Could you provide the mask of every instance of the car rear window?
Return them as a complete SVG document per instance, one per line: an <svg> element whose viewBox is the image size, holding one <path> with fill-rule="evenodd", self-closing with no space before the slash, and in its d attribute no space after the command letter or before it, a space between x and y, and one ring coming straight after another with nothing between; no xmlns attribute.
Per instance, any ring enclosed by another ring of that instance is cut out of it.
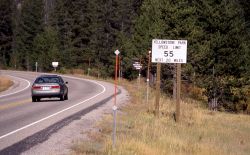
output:
<svg viewBox="0 0 250 155"><path fill-rule="evenodd" d="M60 81L58 77L41 77L37 79L36 79L35 83L59 83L59 81Z"/></svg>

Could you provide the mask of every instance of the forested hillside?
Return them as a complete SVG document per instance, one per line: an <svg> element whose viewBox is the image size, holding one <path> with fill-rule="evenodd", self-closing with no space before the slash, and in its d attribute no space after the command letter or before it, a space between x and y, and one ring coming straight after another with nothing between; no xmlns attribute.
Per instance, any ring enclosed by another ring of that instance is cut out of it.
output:
<svg viewBox="0 0 250 155"><path fill-rule="evenodd" d="M119 49L121 53L122 76L129 79L135 78L138 74L132 65L134 59L141 59L143 64L142 74L146 77L147 56L150 49L152 39L188 39L188 51L187 64L182 65L182 79L191 85L205 90L204 94L209 102L214 98L219 102L219 109L236 112L250 110L250 102L248 98L250 94L249 86L250 66L250 2L246 0L180 0L176 1L168 0L0 0L0 68L7 68L34 71L36 62L38 62L38 71L52 71L51 61L58 61L60 65L59 69L62 73L66 69L78 68L87 71L90 65L92 71L103 77L112 77L114 73L114 50ZM167 93L172 92L172 82L174 65L164 64L162 70L162 89ZM151 73L155 74L155 68L153 64Z"/></svg>

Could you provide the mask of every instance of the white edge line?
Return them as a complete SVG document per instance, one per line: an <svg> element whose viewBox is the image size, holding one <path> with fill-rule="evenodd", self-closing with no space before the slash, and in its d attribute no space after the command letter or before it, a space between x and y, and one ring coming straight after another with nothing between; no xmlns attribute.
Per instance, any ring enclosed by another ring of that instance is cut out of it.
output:
<svg viewBox="0 0 250 155"><path fill-rule="evenodd" d="M41 119L37 121L22 127L18 129L8 133L0 137L0 139L2 139L13 134L25 129L41 122L57 115L63 112L73 108L90 100L98 96L106 91L106 88L102 85L94 81L90 80L83 79L74 77L66 76L63 77L73 78L71 79L85 80L96 84L102 87L103 88L102 92L99 93L83 101L72 106L60 111L55 113L51 115Z"/></svg>
<svg viewBox="0 0 250 155"><path fill-rule="evenodd" d="M24 89L11 93L3 95L0 95L0 98L4 97L18 93L27 89L27 87L28 89L31 84L28 80L22 78L16 77L10 75L6 75L12 77L19 79L21 79L27 82L28 84Z"/></svg>

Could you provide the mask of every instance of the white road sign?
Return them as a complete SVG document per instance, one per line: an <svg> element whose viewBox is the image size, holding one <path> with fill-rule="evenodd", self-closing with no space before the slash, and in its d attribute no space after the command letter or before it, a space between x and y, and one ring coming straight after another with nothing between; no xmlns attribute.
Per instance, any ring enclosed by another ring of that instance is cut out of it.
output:
<svg viewBox="0 0 250 155"><path fill-rule="evenodd" d="M58 67L59 63L57 62L52 62L52 66L55 68Z"/></svg>
<svg viewBox="0 0 250 155"><path fill-rule="evenodd" d="M116 50L114 53L117 55L119 55L120 51L119 53L119 50Z"/></svg>
<svg viewBox="0 0 250 155"><path fill-rule="evenodd" d="M157 63L186 63L187 55L187 40L169 40L153 39L152 42L152 62Z"/></svg>
<svg viewBox="0 0 250 155"><path fill-rule="evenodd" d="M133 66L134 66L136 70L140 70L142 68L142 64L141 64L138 62L134 62Z"/></svg>

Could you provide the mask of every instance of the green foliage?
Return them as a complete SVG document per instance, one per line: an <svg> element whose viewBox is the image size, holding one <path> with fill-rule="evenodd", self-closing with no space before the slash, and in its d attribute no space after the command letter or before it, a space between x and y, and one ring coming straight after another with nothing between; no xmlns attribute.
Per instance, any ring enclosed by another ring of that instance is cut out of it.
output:
<svg viewBox="0 0 250 155"><path fill-rule="evenodd" d="M133 37L132 44L134 45L134 49L130 49L133 56L138 55L143 55L143 57L147 57L147 51L151 48L152 40L153 38L164 39L187 39L190 45L189 44L190 50L198 41L199 37L203 34L201 29L196 23L196 8L192 2L191 4L188 0L183 0L176 2L171 1L167 0L156 0L158 1L150 0L145 0L141 8L141 13L137 20L135 27L135 32ZM172 80L172 65L163 65L162 69L163 89L166 90L171 91L170 84L169 80ZM151 72L155 72L155 67L152 67L153 71Z"/></svg>
<svg viewBox="0 0 250 155"><path fill-rule="evenodd" d="M13 50L14 50L18 57L16 56L17 59L21 59L16 62L19 62L18 66L25 69L30 70L31 64L32 66L31 61L32 61L30 56L34 54L32 53L33 49L33 41L37 34L43 31L43 1L39 0L24 0L19 5L19 9L16 13L17 17L18 16L15 27L15 43L14 41L15 46Z"/></svg>
<svg viewBox="0 0 250 155"><path fill-rule="evenodd" d="M218 2L210 1L204 1L197 3L198 25L203 29L203 34L200 38L200 43L196 44L196 48L191 51L190 57L192 60L192 65L196 74L199 85L207 90L206 94L209 100L213 98L219 98L220 103L229 110L236 111L235 105L241 101L244 101L244 96L241 92L242 87L246 84L246 80L241 80L247 77L243 76L248 69L245 63L247 60L245 56L249 51L249 48L246 41L247 39L245 22L244 22L240 6L235 1L229 1L223 0ZM233 93L233 90L240 90L236 93Z"/></svg>
<svg viewBox="0 0 250 155"><path fill-rule="evenodd" d="M66 0L62 1L58 0L55 3L55 8L53 12L53 17L51 20L52 25L58 32L60 40L60 49L62 56L63 54L62 64L68 68L80 66L85 70L87 70L89 61L90 59L91 67L97 68L103 72L102 76L109 76L113 74L114 50L122 46L119 42L120 36L127 35L131 32L131 21L133 16L129 15L133 10L132 5L133 1L106 1L88 0L72 1ZM96 5L100 3L104 5Z"/></svg>
<svg viewBox="0 0 250 155"><path fill-rule="evenodd" d="M34 38L33 47L32 64L34 64L33 67L33 71L35 67L35 62L38 62L38 69L41 71L46 71L53 70L52 65L51 67L51 62L61 62L62 57L60 56L59 49L59 42L58 38L57 33L53 28L49 27L47 27L43 32L39 34Z"/></svg>
<svg viewBox="0 0 250 155"><path fill-rule="evenodd" d="M135 52L136 54L130 54L134 56L137 54L145 56L146 52L151 46L151 41L153 38L168 39L188 39L188 64L183 66L183 77L188 80L194 82L199 86L206 89L205 95L207 96L209 101L213 98L219 98L219 101L224 108L234 111L243 110L237 104L247 101L241 88L247 84L249 69L249 47L248 43L249 38L246 27L242 10L238 2L225 0L217 1L210 0L208 1L193 1L183 0L179 1L161 0L145 0L141 8L141 13L136 22L134 35L130 43L134 45L130 52ZM168 65L164 65L162 70L162 82L165 86L169 86L169 80L171 80L171 67ZM169 91L169 87L163 87L164 90Z"/></svg>
<svg viewBox="0 0 250 155"><path fill-rule="evenodd" d="M183 79L193 84L206 90L205 94L209 99L218 98L223 110L238 111L245 110L249 99L246 95L246 85L250 85L250 56L249 39L250 41L249 2L246 0L209 0L205 1L199 0L180 0L176 1L166 0L56 0L27 0L15 1L1 0L0 5L0 65L13 67L20 69L34 70L36 60L41 71L51 71L51 61L59 61L62 73L68 69L77 68L87 71L89 67L96 76L110 77L114 75L114 69L115 59L114 50L119 49L121 54L123 77L130 79L136 78L139 72L132 67L133 62L140 59L143 64L142 75L146 75L148 59L148 51L151 47L152 39L156 38L163 39L184 39L188 40L188 59L187 64L183 65ZM167 64L162 67L162 87L165 92L172 92L173 65ZM156 68L153 64L151 73L154 75Z"/></svg>
<svg viewBox="0 0 250 155"><path fill-rule="evenodd" d="M5 66L9 64L10 54L11 47L12 37L11 21L12 17L12 10L13 2L8 0L1 0L0 5L0 66L4 65Z"/></svg>

